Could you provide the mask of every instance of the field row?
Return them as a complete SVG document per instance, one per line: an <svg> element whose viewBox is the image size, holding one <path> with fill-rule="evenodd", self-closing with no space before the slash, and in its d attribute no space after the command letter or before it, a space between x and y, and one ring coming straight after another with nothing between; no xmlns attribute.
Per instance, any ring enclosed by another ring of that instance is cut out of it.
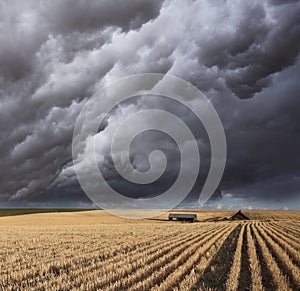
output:
<svg viewBox="0 0 300 291"><path fill-rule="evenodd" d="M46 290L50 289L59 290L181 290L207 290L211 289L244 290L300 290L300 255L299 234L300 228L298 222L289 223L283 222L243 221L241 222L223 222L184 224L178 223L101 225L97 226L29 227L2 228L0 243L0 290Z"/></svg>

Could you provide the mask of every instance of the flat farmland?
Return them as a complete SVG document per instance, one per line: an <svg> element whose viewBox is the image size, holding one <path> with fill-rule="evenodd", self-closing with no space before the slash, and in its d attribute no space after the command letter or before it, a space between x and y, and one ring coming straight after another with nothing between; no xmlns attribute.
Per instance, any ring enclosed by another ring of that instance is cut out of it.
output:
<svg viewBox="0 0 300 291"><path fill-rule="evenodd" d="M300 211L244 211L251 220L230 221L221 219L231 216L235 211L192 211L198 214L199 222L191 223L169 222L166 215L153 219L135 220L116 217L101 211L83 211L85 212L31 214L6 217L0 217L0 290L300 290Z"/></svg>

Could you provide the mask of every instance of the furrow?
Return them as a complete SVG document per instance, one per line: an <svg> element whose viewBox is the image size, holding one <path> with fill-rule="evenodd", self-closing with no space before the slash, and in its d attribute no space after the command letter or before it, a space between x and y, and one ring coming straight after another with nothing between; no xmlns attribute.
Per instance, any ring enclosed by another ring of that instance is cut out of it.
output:
<svg viewBox="0 0 300 291"><path fill-rule="evenodd" d="M239 234L242 226L238 224L226 239L216 254L211 262L205 270L199 281L197 283L194 289L198 290L201 289L213 289L222 290L226 289L227 274L229 273L233 262L233 258L232 254L235 250L237 246Z"/></svg>
<svg viewBox="0 0 300 291"><path fill-rule="evenodd" d="M262 237L260 235L257 230L259 226L255 225L252 225L252 230L257 244L256 244L260 251L259 255L263 261L262 264L262 271L264 283L264 287L268 290L292 290L292 289L286 276L284 276L281 270L273 256Z"/></svg>
<svg viewBox="0 0 300 291"><path fill-rule="evenodd" d="M264 290L264 288L262 282L261 269L261 265L258 257L256 252L256 248L252 235L250 227L251 224L248 224L246 228L247 238L247 244L248 248L247 250L249 259L251 275L251 286L250 290Z"/></svg>

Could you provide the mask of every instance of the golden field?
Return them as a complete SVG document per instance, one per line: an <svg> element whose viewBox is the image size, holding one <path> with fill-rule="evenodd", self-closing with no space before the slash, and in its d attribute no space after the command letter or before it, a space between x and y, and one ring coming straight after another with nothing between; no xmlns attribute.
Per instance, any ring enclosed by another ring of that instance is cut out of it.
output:
<svg viewBox="0 0 300 291"><path fill-rule="evenodd" d="M0 290L300 290L300 211L242 211L252 220L238 221L221 221L225 217L230 217L235 211L190 211L197 214L199 222L192 223L168 222L166 214L154 219L135 220L116 217L100 210L65 213L46 213L4 217L0 217Z"/></svg>

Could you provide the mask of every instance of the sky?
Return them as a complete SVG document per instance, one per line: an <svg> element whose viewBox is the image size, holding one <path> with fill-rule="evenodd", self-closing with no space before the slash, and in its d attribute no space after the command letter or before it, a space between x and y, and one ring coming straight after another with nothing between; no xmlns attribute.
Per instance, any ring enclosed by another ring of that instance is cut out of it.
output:
<svg viewBox="0 0 300 291"><path fill-rule="evenodd" d="M199 1L118 0L88 1L73 0L57 1L0 1L0 207L90 207L92 203L80 187L74 170L72 156L72 140L75 123L80 112L91 96L105 85L128 75L142 73L158 73L174 75L187 81L202 91L209 99L215 108L223 124L227 142L227 160L224 174L214 197L205 207L218 208L265 208L300 209L300 84L299 80L300 66L300 1ZM131 197L150 197L164 191L177 177L180 157L173 139L159 132L154 131L137 136L131 148L131 158L136 168L144 171L149 166L148 155L154 149L161 149L168 159L166 171L159 180L149 187L137 185L124 180L115 170L108 151L107 137L112 135L117 123L131 114L145 108L160 108L174 113L187 123L194 133L198 143L202 166L197 182L184 203L193 207L199 207L197 200L210 165L209 141L199 120L186 108L172 104L160 96L137 96L132 102L128 102L112 111L107 121L97 134L99 156L98 167L114 188Z"/></svg>

